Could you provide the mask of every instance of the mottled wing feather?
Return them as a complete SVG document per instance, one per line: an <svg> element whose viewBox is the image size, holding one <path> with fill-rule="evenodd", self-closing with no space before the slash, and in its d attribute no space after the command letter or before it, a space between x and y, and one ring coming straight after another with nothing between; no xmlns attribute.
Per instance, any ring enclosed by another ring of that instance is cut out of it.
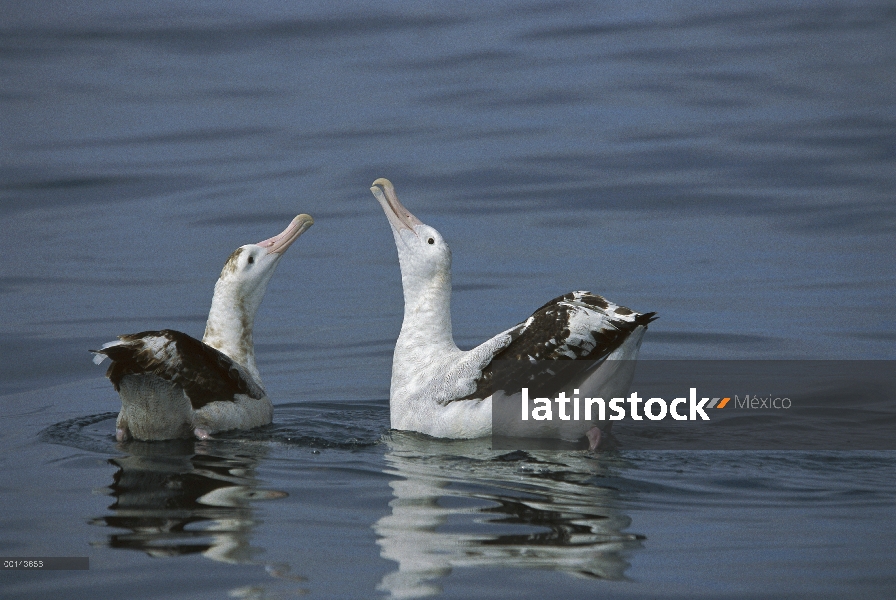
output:
<svg viewBox="0 0 896 600"><path fill-rule="evenodd" d="M610 302L598 295L583 291L577 291L555 298L538 309L522 326L520 332L508 346L495 354L491 362L483 368L476 391L458 400L488 397L498 390L518 392L521 386L539 387L549 381L561 386L567 378L566 373L582 374L580 368L565 361L582 360L594 361L596 366L623 343L638 326L645 326L656 318L654 312L641 314ZM499 368L494 361L502 361Z"/></svg>
<svg viewBox="0 0 896 600"><path fill-rule="evenodd" d="M244 394L257 399L266 396L263 388L238 364L225 354L186 334L172 330L160 330L119 336L120 342L94 352L108 356L113 361L106 374L118 391L121 380L125 375L146 373L153 374L180 385L185 391L194 410L214 401L234 401L237 394Z"/></svg>

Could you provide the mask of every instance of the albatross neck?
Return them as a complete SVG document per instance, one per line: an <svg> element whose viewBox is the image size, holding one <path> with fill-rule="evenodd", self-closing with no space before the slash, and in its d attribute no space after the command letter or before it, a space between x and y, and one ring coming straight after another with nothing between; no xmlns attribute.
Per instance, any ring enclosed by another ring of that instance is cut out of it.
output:
<svg viewBox="0 0 896 600"><path fill-rule="evenodd" d="M254 351L253 334L254 319L260 302L253 302L251 298L246 298L237 293L235 287L220 279L215 287L215 292L202 341L225 354L243 367L261 384L261 379L256 364Z"/></svg>
<svg viewBox="0 0 896 600"><path fill-rule="evenodd" d="M424 279L402 275L405 306L402 328L398 341L399 345L418 349L425 348L457 351L457 347L453 340L450 303L451 299L451 277L450 272Z"/></svg>

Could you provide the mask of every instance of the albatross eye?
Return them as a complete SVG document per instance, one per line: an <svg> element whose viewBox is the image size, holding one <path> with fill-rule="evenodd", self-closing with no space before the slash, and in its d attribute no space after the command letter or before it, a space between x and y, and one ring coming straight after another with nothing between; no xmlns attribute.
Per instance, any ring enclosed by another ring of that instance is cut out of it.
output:
<svg viewBox="0 0 896 600"><path fill-rule="evenodd" d="M428 244L433 245L434 243L434 238L429 237L431 238L428 239Z"/></svg>
<svg viewBox="0 0 896 600"><path fill-rule="evenodd" d="M250 264L254 263L254 257L249 255L247 263L248 262Z"/></svg>

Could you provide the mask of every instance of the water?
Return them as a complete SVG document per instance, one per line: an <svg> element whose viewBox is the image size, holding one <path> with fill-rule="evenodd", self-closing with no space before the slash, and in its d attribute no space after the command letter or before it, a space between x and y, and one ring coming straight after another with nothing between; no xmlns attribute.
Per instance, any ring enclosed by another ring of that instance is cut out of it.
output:
<svg viewBox="0 0 896 600"><path fill-rule="evenodd" d="M443 233L454 252L454 329L459 345L468 348L523 319L546 300L572 289L590 289L639 311L659 311L642 347L642 358L896 359L893 280L896 171L896 14L887 2L576 4L329 3L318 8L280 4L45 2L4 5L0 34L0 262L1 554L9 556L90 556L91 571L4 572L0 587L9 596L204 597L633 597L888 597L896 586L892 557L896 463L892 452L720 452L512 453L490 450L487 442L438 442L387 430L390 354L401 320L400 280L389 226L367 188L376 177L390 177L407 207ZM301 211L317 221L283 259L258 316L255 336L261 373L277 410L272 427L206 442L116 445L112 436L117 397L86 351L121 333L168 327L201 336L215 278L233 248L272 236Z"/></svg>

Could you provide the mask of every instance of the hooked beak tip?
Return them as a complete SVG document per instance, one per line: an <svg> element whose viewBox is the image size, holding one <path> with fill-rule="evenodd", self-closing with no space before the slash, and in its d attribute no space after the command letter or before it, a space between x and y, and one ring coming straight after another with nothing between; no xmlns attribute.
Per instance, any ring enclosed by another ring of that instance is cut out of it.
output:
<svg viewBox="0 0 896 600"><path fill-rule="evenodd" d="M388 179L384 178L377 178L372 184L373 187L380 186L385 189L388 189L394 191L394 187L392 183Z"/></svg>
<svg viewBox="0 0 896 600"><path fill-rule="evenodd" d="M314 224L313 218L307 214L300 214L294 218L286 229L278 235L259 243L258 245L267 248L267 254L282 254L309 228Z"/></svg>
<svg viewBox="0 0 896 600"><path fill-rule="evenodd" d="M416 225L422 225L422 222L409 212L401 203L398 198L393 185L387 178L378 178L372 183L371 191L382 207L390 223L396 231L407 229L413 232Z"/></svg>

